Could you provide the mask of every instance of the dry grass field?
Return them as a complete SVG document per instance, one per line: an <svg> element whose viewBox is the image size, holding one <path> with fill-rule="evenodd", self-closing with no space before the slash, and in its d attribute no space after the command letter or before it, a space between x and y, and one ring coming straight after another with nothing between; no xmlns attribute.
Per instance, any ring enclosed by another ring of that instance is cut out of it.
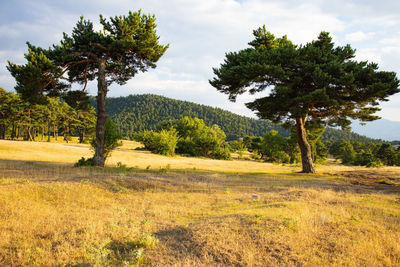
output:
<svg viewBox="0 0 400 267"><path fill-rule="evenodd" d="M181 157L165 157L134 149L139 145L129 141L111 155L106 168L74 168L73 163L83 156L92 155L87 145L57 143L0 141L0 266L255 266L400 266L400 168L387 168L371 169L341 166L334 162L319 166L317 174L309 175L298 173L300 166L286 166L243 160L226 161Z"/></svg>

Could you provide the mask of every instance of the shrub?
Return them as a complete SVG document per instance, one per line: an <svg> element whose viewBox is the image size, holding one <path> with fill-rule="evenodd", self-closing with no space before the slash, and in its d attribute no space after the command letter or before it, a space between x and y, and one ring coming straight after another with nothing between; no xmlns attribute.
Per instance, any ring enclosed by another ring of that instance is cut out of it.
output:
<svg viewBox="0 0 400 267"><path fill-rule="evenodd" d="M93 166L93 158L88 158L86 159L83 157L74 164L74 167L80 167L89 166Z"/></svg>
<svg viewBox="0 0 400 267"><path fill-rule="evenodd" d="M160 127L168 127L169 131L165 128L158 133L153 131L148 131L135 135L134 139L144 144L145 148L156 153L168 155L173 155L176 147L177 153L193 156L197 156L210 157L222 159L231 159L229 148L225 144L226 135L216 124L211 127L206 126L203 120L196 118L183 117L182 119L161 124Z"/></svg>
<svg viewBox="0 0 400 267"><path fill-rule="evenodd" d="M221 147L220 147L213 151L212 153L212 157L216 159L229 160L231 160L231 152L228 146L226 145Z"/></svg>
<svg viewBox="0 0 400 267"><path fill-rule="evenodd" d="M135 140L142 143L145 147L147 149L155 153L172 156L175 154L175 151L178 140L178 136L177 132L173 127L168 130L163 129L159 132L150 131L146 131L141 133L136 134L134 137Z"/></svg>

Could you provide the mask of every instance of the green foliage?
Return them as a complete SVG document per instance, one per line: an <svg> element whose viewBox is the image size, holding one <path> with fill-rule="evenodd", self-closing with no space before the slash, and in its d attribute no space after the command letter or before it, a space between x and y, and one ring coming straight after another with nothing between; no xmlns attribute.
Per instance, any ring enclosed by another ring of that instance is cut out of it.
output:
<svg viewBox="0 0 400 267"><path fill-rule="evenodd" d="M354 165L357 165L371 167L377 167L380 163L375 157L371 151L367 150L368 151L361 150L361 151L357 153L356 158L354 162Z"/></svg>
<svg viewBox="0 0 400 267"><path fill-rule="evenodd" d="M224 145L219 147L218 147L214 150L211 153L211 157L215 159L226 160L230 160L231 158L231 151L228 145Z"/></svg>
<svg viewBox="0 0 400 267"><path fill-rule="evenodd" d="M262 141L261 146L260 152L263 154L267 161L274 162L280 162L284 163L290 161L289 157L285 152L285 138L279 135L277 131L272 130L265 135Z"/></svg>
<svg viewBox="0 0 400 267"><path fill-rule="evenodd" d="M392 166L395 165L396 161L396 154L391 144L389 143L382 143L381 145L376 147L375 152L376 158L380 160L384 165Z"/></svg>
<svg viewBox="0 0 400 267"><path fill-rule="evenodd" d="M135 140L144 144L145 148L156 153L167 155L173 155L175 151L175 147L177 153L195 156L201 156L222 159L230 159L230 151L228 146L224 144L226 137L224 133L218 126L214 125L211 127L206 126L202 119L185 117L175 121L170 121L162 126L168 129L161 129L160 132L150 131L145 131L134 136Z"/></svg>
<svg viewBox="0 0 400 267"><path fill-rule="evenodd" d="M74 167L78 167L93 166L93 158L87 158L87 159L83 157L82 158L78 160L79 161L74 164Z"/></svg>
<svg viewBox="0 0 400 267"><path fill-rule="evenodd" d="M321 140L317 140L313 145L312 147L313 149L313 156L314 162L320 163L324 163L326 160L328 156L329 149L326 146Z"/></svg>
<svg viewBox="0 0 400 267"><path fill-rule="evenodd" d="M115 125L111 120L107 119L106 123L105 132L104 156L105 160L109 155L110 157L112 150L120 146L122 146L122 142L120 141L121 137L121 136L118 132ZM90 143L94 151L96 148L96 138L93 138Z"/></svg>
<svg viewBox="0 0 400 267"><path fill-rule="evenodd" d="M28 62L24 65L17 65L9 61L7 68L16 81L15 91L20 94L22 99L33 104L45 104L47 99L44 96L45 94L51 96L58 96L62 92L71 86L64 82L62 76L63 72L62 68L58 66L51 60L49 51L32 45L27 41L28 49L28 53L25 54L25 58Z"/></svg>
<svg viewBox="0 0 400 267"><path fill-rule="evenodd" d="M352 164L355 160L356 158L356 154L353 147L351 143L344 141L343 141L339 149L339 154L343 164Z"/></svg>
<svg viewBox="0 0 400 267"><path fill-rule="evenodd" d="M373 114L380 109L376 107L379 101L387 101L388 97L400 91L399 82L394 72L378 71L378 64L363 61L359 62L354 60L355 50L348 45L341 47L335 47L328 32L321 32L317 39L304 45L298 46L292 44L286 37L276 38L263 27L253 32L255 39L248 44L252 47L240 51L227 53L224 61L219 68L213 68L215 76L210 82L217 90L228 95L230 100L234 101L238 95L246 92L255 93L269 89L270 93L265 97L259 98L245 105L256 113L259 117L276 123L283 122L287 125L296 125L304 172L314 172L310 148L304 129L310 129L309 125L322 128L327 125L346 128L351 124L350 119L358 119L362 121L370 121L380 118Z"/></svg>
<svg viewBox="0 0 400 267"><path fill-rule="evenodd" d="M172 123L178 132L179 136L179 140L177 146L177 153L186 154L194 156L199 156L230 159L230 155L229 148L223 146L226 138L225 134L216 124L211 127L206 126L203 120L196 118L185 117Z"/></svg>
<svg viewBox="0 0 400 267"><path fill-rule="evenodd" d="M178 136L177 132L173 127L168 130L163 129L159 132L150 131L146 131L142 133L137 133L135 136L135 140L144 144L145 148L155 153L172 156L175 155L175 151L178 140Z"/></svg>
<svg viewBox="0 0 400 267"><path fill-rule="evenodd" d="M23 99L35 104L43 104L46 99L44 95L57 96L64 92L70 85L63 82L65 72L70 83L76 82L84 85L83 90L85 90L88 82L97 78L98 90L98 117L96 131L96 138L101 141L95 149L94 164L102 166L107 155L103 155L103 150L107 151L109 148L103 149L105 134L106 120L105 99L109 85L115 82L121 85L125 83L139 72L144 72L149 68L155 68L158 60L169 47L159 44L159 37L156 32L155 16L142 14L140 9L137 13L129 11L128 16L117 16L106 19L100 14L100 22L102 29L96 32L92 22L81 17L72 31L71 35L64 33L60 44L47 49L32 46L28 42L29 52L25 57L29 63L19 66L10 62L7 67L11 74L15 77L17 84L15 88L17 92L21 94ZM76 95L64 94L69 105L76 106L68 101Z"/></svg>
<svg viewBox="0 0 400 267"><path fill-rule="evenodd" d="M261 150L261 147L262 137L258 136L246 136L243 138L243 142L246 148L251 152L257 150L257 151Z"/></svg>
<svg viewBox="0 0 400 267"><path fill-rule="evenodd" d="M118 130L123 134L124 138L132 139L136 132L142 132L148 130L159 130L159 124L171 120L178 120L185 116L196 117L204 120L206 126L218 125L225 133L228 140L236 140L240 138L244 138L245 146L251 151L258 149L256 143L259 143L260 137L270 130L274 130L278 131L280 135L286 137L291 133L278 124L274 124L267 120L258 120L238 115L221 109L178 100L171 99L155 95L132 95L125 97L111 98L107 98L107 114L117 126ZM371 142L376 142L375 140L359 135L349 131L343 131L327 127L321 138L324 140L336 140L359 141L364 143ZM255 139L253 144L247 143L246 136L254 136ZM91 105L96 106L95 98L91 98ZM168 124L163 127L168 129Z"/></svg>
<svg viewBox="0 0 400 267"><path fill-rule="evenodd" d="M5 139L5 138L16 139L22 134L24 139L33 141L40 131L43 140L45 133L48 137L52 134L57 137L59 133L63 134L66 140L70 139L70 135L81 137L82 143L87 135L93 134L95 123L95 115L93 107L89 107L85 110L81 110L79 106L72 107L65 102L63 98L53 98L46 96L41 96L44 99L43 104L34 104L23 100L21 95L6 91L0 88L0 138Z"/></svg>
<svg viewBox="0 0 400 267"><path fill-rule="evenodd" d="M390 143L382 143L377 145L373 143L364 144L357 142L352 143L344 141L341 142L335 142L330 145L330 151L336 158L340 158L344 164L348 164L364 166L371 167L378 167L384 165L392 166L395 165L400 166L400 151L394 150Z"/></svg>

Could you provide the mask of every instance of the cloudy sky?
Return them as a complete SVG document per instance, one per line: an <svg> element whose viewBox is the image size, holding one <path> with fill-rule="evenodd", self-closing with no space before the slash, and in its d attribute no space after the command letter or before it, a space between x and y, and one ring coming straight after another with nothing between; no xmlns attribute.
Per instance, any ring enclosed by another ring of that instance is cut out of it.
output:
<svg viewBox="0 0 400 267"><path fill-rule="evenodd" d="M163 44L169 43L170 47L159 62L157 68L137 75L124 86L112 85L108 96L125 96L131 94L151 93L223 108L242 115L255 116L242 105L255 97L244 95L235 103L228 102L227 96L216 91L207 81L213 77L212 67L218 67L224 58L225 52L243 49L252 38L252 30L265 24L268 30L278 36L286 34L290 40L298 44L309 42L317 37L320 31L329 31L337 45L351 44L357 51L357 59L377 62L381 70L394 71L400 76L400 17L397 13L400 9L400 1L388 0L375 1L371 0L338 0L334 1L314 0L297 1L293 0L270 1L266 0L119 0L70 0L66 1L42 0L1 0L0 5L0 86L11 91L16 84L6 68L7 60L21 65L25 63L23 55L27 50L24 42L28 41L37 46L48 47L61 41L63 31L69 34L81 15L97 24L99 13L107 17L127 14L129 10L135 11L141 9L146 13L156 14L159 35ZM400 121L400 93L381 105L382 109L379 115L387 119ZM88 90L92 94L96 94L96 83L91 83Z"/></svg>

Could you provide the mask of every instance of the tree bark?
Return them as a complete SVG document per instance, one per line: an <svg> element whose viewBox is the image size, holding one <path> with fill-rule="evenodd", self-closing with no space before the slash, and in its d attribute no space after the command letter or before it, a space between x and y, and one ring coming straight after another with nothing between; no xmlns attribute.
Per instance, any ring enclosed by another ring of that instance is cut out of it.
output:
<svg viewBox="0 0 400 267"><path fill-rule="evenodd" d="M11 138L13 141L16 135L16 130L15 123L13 120L11 135Z"/></svg>
<svg viewBox="0 0 400 267"><path fill-rule="evenodd" d="M79 133L80 133L79 143L83 143L85 138L85 128L83 127L84 128L80 129Z"/></svg>
<svg viewBox="0 0 400 267"><path fill-rule="evenodd" d="M56 142L58 139L58 124L57 122L54 126L54 135Z"/></svg>
<svg viewBox="0 0 400 267"><path fill-rule="evenodd" d="M47 142L50 142L51 138L50 140L51 132L51 123L49 119L48 122L48 131Z"/></svg>
<svg viewBox="0 0 400 267"><path fill-rule="evenodd" d="M96 147L95 154L93 160L93 164L96 166L104 166L105 161L104 154L105 135L106 113L106 104L105 99L107 92L107 85L105 77L105 68L106 66L105 61L100 61L98 68L98 75L97 79L98 83L97 108L97 114L96 137Z"/></svg>
<svg viewBox="0 0 400 267"><path fill-rule="evenodd" d="M1 123L0 126L0 139L5 139L5 129L4 131L5 128L3 123Z"/></svg>
<svg viewBox="0 0 400 267"><path fill-rule="evenodd" d="M297 118L296 121L297 138L301 153L302 165L302 172L307 173L315 173L315 169L313 164L312 155L312 150L310 145L307 140L306 136L305 123L305 119L301 118Z"/></svg>

